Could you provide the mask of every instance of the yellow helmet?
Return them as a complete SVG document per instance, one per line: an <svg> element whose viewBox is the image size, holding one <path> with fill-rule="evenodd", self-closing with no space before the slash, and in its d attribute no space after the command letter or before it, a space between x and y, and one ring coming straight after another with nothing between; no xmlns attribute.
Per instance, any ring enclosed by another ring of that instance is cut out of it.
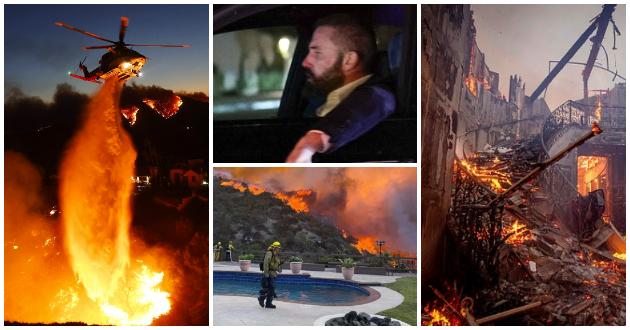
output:
<svg viewBox="0 0 630 330"><path fill-rule="evenodd" d="M281 244L280 243L276 241L277 242L275 242L270 246L275 248L278 247L276 248L281 248Z"/></svg>
<svg viewBox="0 0 630 330"><path fill-rule="evenodd" d="M218 245L221 245L221 242L218 242Z"/></svg>

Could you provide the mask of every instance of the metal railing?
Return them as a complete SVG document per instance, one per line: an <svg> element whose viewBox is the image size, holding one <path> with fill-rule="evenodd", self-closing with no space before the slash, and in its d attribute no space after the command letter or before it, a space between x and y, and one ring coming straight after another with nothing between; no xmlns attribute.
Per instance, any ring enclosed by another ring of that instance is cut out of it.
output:
<svg viewBox="0 0 630 330"><path fill-rule="evenodd" d="M316 263L320 263L337 262L339 259L352 258L359 263L368 264L373 260L380 260L380 256L368 255L329 254L309 252L281 251L278 254L283 261L293 256L299 257L303 259L303 262ZM260 250L234 249L232 257L232 261L238 261L238 255L253 254L254 256L253 263L258 263L262 262L266 251ZM405 263L411 271L416 270L417 264L417 258L403 257L399 255L395 254L388 257L393 260L398 264ZM219 261L225 261L225 251L222 250Z"/></svg>
<svg viewBox="0 0 630 330"><path fill-rule="evenodd" d="M568 132L575 129L586 131L590 130L593 123L597 121L599 126L606 132L625 131L625 107L608 107L604 106L600 107L601 118L597 119L594 115L598 106L582 104L574 101L567 101L551 113L545 120L541 133L541 140L544 152L541 156L540 162L544 161L550 157L549 150L556 143ZM557 216L566 223L570 223L571 215L571 203L579 194L577 187L568 178L575 169L561 164L552 164L540 177L539 182L550 198Z"/></svg>

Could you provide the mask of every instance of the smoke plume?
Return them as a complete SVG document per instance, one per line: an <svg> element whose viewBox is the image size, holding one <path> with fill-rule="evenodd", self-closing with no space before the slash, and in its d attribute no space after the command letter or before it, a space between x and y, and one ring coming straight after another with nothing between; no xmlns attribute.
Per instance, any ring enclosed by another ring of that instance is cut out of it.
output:
<svg viewBox="0 0 630 330"><path fill-rule="evenodd" d="M223 175L228 178L266 187L268 191L285 192L307 189L313 190L316 194L315 200L306 200L311 214L319 214L331 219L335 225L354 237L369 236L377 240L385 240L388 248L416 254L417 245L417 168L260 168L215 168L214 173Z"/></svg>

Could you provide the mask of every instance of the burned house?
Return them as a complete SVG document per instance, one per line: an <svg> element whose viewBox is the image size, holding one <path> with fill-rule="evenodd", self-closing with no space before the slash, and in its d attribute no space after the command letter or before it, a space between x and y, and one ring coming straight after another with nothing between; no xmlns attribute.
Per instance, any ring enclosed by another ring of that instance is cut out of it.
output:
<svg viewBox="0 0 630 330"><path fill-rule="evenodd" d="M491 71L482 50L476 44L476 31L470 5L423 5L421 10L422 34L422 70L421 253L423 325L625 325L625 83L617 84L608 91L588 91L585 78L585 99L566 102L552 111L540 96L549 77L528 97L521 77L511 76L507 98L498 90L499 73ZM596 28L600 30L592 40L596 46L602 27L615 8L607 4L590 28L582 36L585 41Z"/></svg>

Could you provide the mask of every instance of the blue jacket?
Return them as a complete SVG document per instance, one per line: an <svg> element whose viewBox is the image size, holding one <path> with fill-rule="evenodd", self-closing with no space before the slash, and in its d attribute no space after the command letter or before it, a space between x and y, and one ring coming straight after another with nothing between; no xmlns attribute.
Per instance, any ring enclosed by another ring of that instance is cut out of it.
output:
<svg viewBox="0 0 630 330"><path fill-rule="evenodd" d="M394 112L396 104L395 97L386 85L379 83L383 80L372 77L365 83L358 87L332 111L325 116L319 119L312 129L325 132L330 138L331 148L325 152L327 153L331 152L356 139L371 129Z"/></svg>

